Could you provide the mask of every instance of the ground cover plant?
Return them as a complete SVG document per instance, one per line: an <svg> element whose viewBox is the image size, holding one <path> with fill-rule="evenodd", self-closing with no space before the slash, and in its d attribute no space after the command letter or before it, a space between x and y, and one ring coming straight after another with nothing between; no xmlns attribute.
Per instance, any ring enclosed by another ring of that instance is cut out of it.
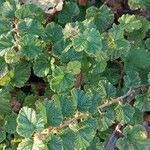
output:
<svg viewBox="0 0 150 150"><path fill-rule="evenodd" d="M21 0L0 0L0 150L116 150L150 150L150 82L150 1L148 0L83 0Z"/></svg>

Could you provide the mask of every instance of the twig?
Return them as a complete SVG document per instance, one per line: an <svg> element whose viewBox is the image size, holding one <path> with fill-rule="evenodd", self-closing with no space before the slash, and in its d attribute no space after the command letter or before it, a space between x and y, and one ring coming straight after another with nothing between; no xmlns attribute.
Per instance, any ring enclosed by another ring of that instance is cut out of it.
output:
<svg viewBox="0 0 150 150"><path fill-rule="evenodd" d="M12 31L14 34L14 38L16 43L16 47L18 51L19 49L19 36L20 38L19 33L17 27L18 19L16 17L12 22L12 24L14 28L13 27Z"/></svg>
<svg viewBox="0 0 150 150"><path fill-rule="evenodd" d="M107 0L101 5L100 10L108 3L112 0Z"/></svg>
<svg viewBox="0 0 150 150"><path fill-rule="evenodd" d="M48 135L53 134L57 134L58 133L63 129L69 126L69 125L74 123L79 120L87 118L89 115L89 113L81 113L77 112L74 117L66 121L65 120L62 124L61 123L59 127L50 127L45 129L41 132L39 133L35 133L35 135L33 136L35 136L39 139L43 139L47 137Z"/></svg>
<svg viewBox="0 0 150 150"><path fill-rule="evenodd" d="M121 101L127 97L132 96L136 93L134 92L137 92L142 89L146 89L150 87L150 83L146 83L148 84L144 84L133 88L129 88L131 89L125 94L124 95L117 98L110 100L112 101L108 100L107 101L107 102L97 107L98 111L101 110L106 107L111 105L115 103L117 103Z"/></svg>

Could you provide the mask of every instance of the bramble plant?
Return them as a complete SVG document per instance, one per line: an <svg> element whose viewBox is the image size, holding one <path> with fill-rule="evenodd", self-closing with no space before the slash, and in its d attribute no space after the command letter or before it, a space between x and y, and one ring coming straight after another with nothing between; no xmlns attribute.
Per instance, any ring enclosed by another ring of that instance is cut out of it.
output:
<svg viewBox="0 0 150 150"><path fill-rule="evenodd" d="M149 125L150 99L150 25L149 16L147 12L150 7L150 0L128 0L128 6L131 13L123 13L119 17L111 6L110 1L97 1L93 2L84 0L32 0L0 0L0 150L104 150L112 150L116 149L123 150L150 150L150 129Z"/></svg>

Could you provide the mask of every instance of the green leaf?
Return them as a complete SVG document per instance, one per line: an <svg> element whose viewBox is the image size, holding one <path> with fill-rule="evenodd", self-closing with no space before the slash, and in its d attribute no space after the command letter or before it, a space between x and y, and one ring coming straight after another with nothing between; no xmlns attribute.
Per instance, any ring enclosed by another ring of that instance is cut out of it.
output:
<svg viewBox="0 0 150 150"><path fill-rule="evenodd" d="M5 55L5 59L6 63L11 64L16 63L20 60L21 54L20 56L19 52L17 52L13 49L10 49L6 51Z"/></svg>
<svg viewBox="0 0 150 150"><path fill-rule="evenodd" d="M140 8L144 9L149 8L150 4L149 0L129 0L128 3L131 9L142 9Z"/></svg>
<svg viewBox="0 0 150 150"><path fill-rule="evenodd" d="M105 5L99 8L99 9L93 6L89 7L86 11L86 18L89 19L93 19L94 23L96 24L97 28L100 32L104 32L106 29L110 28L114 20L114 16L111 10L108 6Z"/></svg>
<svg viewBox="0 0 150 150"><path fill-rule="evenodd" d="M1 18L0 19L0 35L3 34L7 34L11 29L11 25L9 21L5 19Z"/></svg>
<svg viewBox="0 0 150 150"><path fill-rule="evenodd" d="M34 109L26 107L22 107L20 111L19 112L17 119L17 133L21 136L28 138L30 138L32 136L34 132L39 132L43 130L44 128L44 123L43 119L38 117Z"/></svg>
<svg viewBox="0 0 150 150"><path fill-rule="evenodd" d="M30 72L31 72L29 63L28 63L24 61L17 63L14 68L14 76L11 82L12 82L13 85L17 87L21 87L24 86L25 82L26 83L30 76Z"/></svg>
<svg viewBox="0 0 150 150"><path fill-rule="evenodd" d="M52 75L52 79L50 81L50 86L53 91L59 93L65 92L72 88L74 84L74 80L75 80L72 74L70 73L65 73L64 69L59 67L57 67L57 69L56 67L54 71L53 69Z"/></svg>
<svg viewBox="0 0 150 150"><path fill-rule="evenodd" d="M101 51L100 53L99 51L99 55L98 53L96 59L93 63L93 68L92 72L95 74L102 73L105 69L107 65L108 57L106 53Z"/></svg>
<svg viewBox="0 0 150 150"><path fill-rule="evenodd" d="M73 89L72 91L72 95L73 99L76 99L74 100L78 102L77 107L78 111L83 112L84 112L88 111L92 104L91 100L86 94L84 91L77 89Z"/></svg>
<svg viewBox="0 0 150 150"><path fill-rule="evenodd" d="M59 25L53 22L49 23L46 27L45 32L47 37L46 38L47 41L52 43L56 43L57 42L63 38L63 31L62 33L63 28Z"/></svg>
<svg viewBox="0 0 150 150"><path fill-rule="evenodd" d="M1 9L2 16L10 19L14 19L15 17L16 4L16 0L12 0L8 1L5 1L2 6Z"/></svg>
<svg viewBox="0 0 150 150"><path fill-rule="evenodd" d="M35 60L33 64L33 68L34 74L38 76L38 77L42 77L47 76L50 70L50 58L47 53L43 53L45 54L41 54L36 58L35 59Z"/></svg>
<svg viewBox="0 0 150 150"><path fill-rule="evenodd" d="M25 18L25 19L19 22L18 21L17 27L19 31L19 33L20 35L31 34L40 36L43 35L44 31L44 29L40 22L36 20L28 18Z"/></svg>
<svg viewBox="0 0 150 150"><path fill-rule="evenodd" d="M7 74L8 70L8 67L6 63L5 62L4 58L2 57L0 57L0 79Z"/></svg>
<svg viewBox="0 0 150 150"><path fill-rule="evenodd" d="M146 94L137 95L135 98L136 100L134 104L134 106L140 110L141 112L150 111L150 93L146 93Z"/></svg>
<svg viewBox="0 0 150 150"><path fill-rule="evenodd" d="M108 129L109 127L115 123L115 114L111 108L110 108L106 110L106 112L100 115L100 118L98 118L98 122L99 126L98 127L100 131L104 131Z"/></svg>
<svg viewBox="0 0 150 150"><path fill-rule="evenodd" d="M135 15L130 15L126 14L128 15L123 15L119 18L118 22L119 20L120 25L124 30L128 32L132 32L132 31L140 29L142 26L142 22L141 24L140 20L137 19Z"/></svg>
<svg viewBox="0 0 150 150"><path fill-rule="evenodd" d="M73 23L75 22L71 23L67 23L64 28L63 30L64 38L66 39L70 39L79 33L79 26L78 22Z"/></svg>
<svg viewBox="0 0 150 150"><path fill-rule="evenodd" d="M139 77L139 73L135 71L131 71L133 70L129 71L128 70L127 75L124 76L124 84L126 88L129 88L140 85L141 83L141 78Z"/></svg>
<svg viewBox="0 0 150 150"><path fill-rule="evenodd" d="M35 138L33 139L26 138L21 141L23 142L20 142L17 148L17 150L47 150L47 148L45 144L43 143L42 142L42 141Z"/></svg>
<svg viewBox="0 0 150 150"><path fill-rule="evenodd" d="M61 138L57 136L52 135L51 139L48 143L48 150L63 150L63 142Z"/></svg>
<svg viewBox="0 0 150 150"><path fill-rule="evenodd" d="M150 73L149 71L148 77L148 81L150 84Z"/></svg>
<svg viewBox="0 0 150 150"><path fill-rule="evenodd" d="M128 104L124 105L118 105L115 110L116 112L116 117L117 121L118 121L124 124L128 123L133 117L133 116L135 112L134 108L130 105Z"/></svg>
<svg viewBox="0 0 150 150"><path fill-rule="evenodd" d="M4 55L7 50L7 49L11 48L14 44L14 40L12 35L9 33L5 35L1 35L0 38L0 55Z"/></svg>
<svg viewBox="0 0 150 150"><path fill-rule="evenodd" d="M35 104L38 97L36 96L38 95L32 95L34 94L30 95L27 95L24 99L23 107L24 106L26 106L31 108L35 108Z"/></svg>
<svg viewBox="0 0 150 150"><path fill-rule="evenodd" d="M136 70L136 68L139 69L144 69L144 70L149 68L150 66L150 52L145 49L138 47L139 48L133 47L132 46L128 54L125 59L125 63L126 67L134 67Z"/></svg>
<svg viewBox="0 0 150 150"><path fill-rule="evenodd" d="M117 143L117 147L122 150L136 150L134 149L138 150L142 150L141 149L145 150L149 150L150 146L150 141L147 137L147 134L144 128L140 125L137 125L133 126L129 126L125 127L123 131L124 137L118 139Z"/></svg>
<svg viewBox="0 0 150 150"><path fill-rule="evenodd" d="M62 39L54 43L52 49L54 53L55 54L57 55L66 54L62 52L66 49L65 48L70 44L70 41L65 39ZM68 49L67 53L69 51Z"/></svg>
<svg viewBox="0 0 150 150"><path fill-rule="evenodd" d="M9 115L8 117L8 114L5 118L5 122L4 127L6 132L12 134L16 132L16 128L17 124L16 121L17 115L16 114L13 114Z"/></svg>
<svg viewBox="0 0 150 150"><path fill-rule="evenodd" d="M71 61L73 62L69 62L67 65L67 70L71 72L71 73L75 75L80 73L81 69L81 63L78 61Z"/></svg>
<svg viewBox="0 0 150 150"><path fill-rule="evenodd" d="M9 71L8 68L8 67L3 58L4 57L0 57L0 86L3 86L8 84L13 76L13 71Z"/></svg>
<svg viewBox="0 0 150 150"><path fill-rule="evenodd" d="M108 42L108 47L109 47L107 51L107 54L110 56L111 60L116 59L120 58L118 57L124 57L122 56L126 57L129 51L131 46L130 47L130 42L124 39L119 39L113 42L114 46L111 47Z"/></svg>
<svg viewBox="0 0 150 150"><path fill-rule="evenodd" d="M145 42L147 49L149 49L150 51L150 38L149 38L148 39L147 38Z"/></svg>
<svg viewBox="0 0 150 150"><path fill-rule="evenodd" d="M73 42L73 46L76 51L81 52L79 51L84 51L88 54L91 55L95 55L100 52L102 48L102 44L101 37L99 31L96 30L96 29L93 29L89 30L85 30L82 35L81 33L80 33L74 37Z"/></svg>
<svg viewBox="0 0 150 150"><path fill-rule="evenodd" d="M0 108L0 114L3 115L7 115L8 113L8 116L11 112L10 102L11 98L11 97L10 93L1 89L0 90L0 106L1 110Z"/></svg>
<svg viewBox="0 0 150 150"><path fill-rule="evenodd" d="M124 39L124 29L122 28L123 27L115 24L114 23L111 29L110 28L108 33L109 37L109 43L108 41L109 47L114 45L114 40Z"/></svg>
<svg viewBox="0 0 150 150"><path fill-rule="evenodd" d="M109 81L105 80L101 80L100 82L99 80L98 86L98 90L100 95L103 100L112 98L116 96L116 89Z"/></svg>
<svg viewBox="0 0 150 150"><path fill-rule="evenodd" d="M64 117L68 118L73 116L74 115L77 108L77 101L71 97L69 97L61 96L60 99L61 108L63 116Z"/></svg>
<svg viewBox="0 0 150 150"><path fill-rule="evenodd" d="M94 129L91 123L91 120L94 124L95 127L95 123L96 123L94 119L92 119L88 121L83 123L78 131L77 136L78 136L77 143L77 149L82 148L80 149L85 149L90 146L90 143L93 139L96 133L96 130L94 126Z"/></svg>
<svg viewBox="0 0 150 150"><path fill-rule="evenodd" d="M48 11L49 13L49 9L50 9L57 6L59 3L59 1L57 0L48 1L50 0L46 1L40 0L31 0L33 1L28 0L24 0L22 1L26 4L28 4L32 3L41 8L42 8L43 11Z"/></svg>
<svg viewBox="0 0 150 150"><path fill-rule="evenodd" d="M85 53L81 52L77 52L74 48L69 49L67 52L63 52L61 56L60 57L62 62L64 63L68 63L70 61L79 61L83 60L83 54Z"/></svg>
<svg viewBox="0 0 150 150"><path fill-rule="evenodd" d="M1 134L0 139L0 143L4 141L6 137L6 132L1 130L0 131L0 136Z"/></svg>
<svg viewBox="0 0 150 150"><path fill-rule="evenodd" d="M101 99L99 92L95 90L92 91L92 96L90 97L92 104L89 110L89 112L93 114L97 113L97 107L100 105Z"/></svg>
<svg viewBox="0 0 150 150"><path fill-rule="evenodd" d="M60 136L63 142L63 149L66 150L72 150L76 148L77 146L77 136L76 132L73 131L69 129L67 129L63 131Z"/></svg>
<svg viewBox="0 0 150 150"><path fill-rule="evenodd" d="M99 141L101 140L97 137L95 138L94 138L90 144L90 146L86 149L89 150L103 150L104 145L105 144Z"/></svg>
<svg viewBox="0 0 150 150"><path fill-rule="evenodd" d="M136 30L132 31L134 32L128 33L126 34L128 38L128 40L133 41L134 40L136 44L139 44L139 41L144 39L146 36L146 34L150 28L150 21L144 17L142 16L138 16L138 21L139 19L142 24L142 27L140 29Z"/></svg>
<svg viewBox="0 0 150 150"><path fill-rule="evenodd" d="M26 35L21 38L20 43L22 53L30 59L32 59L39 55L41 53L43 48L42 49L42 44L40 40L36 37L30 34L28 35Z"/></svg>
<svg viewBox="0 0 150 150"><path fill-rule="evenodd" d="M2 77L0 80L0 86L5 86L9 85L9 84L14 76L14 72L11 70L12 71L7 71L7 73L3 76Z"/></svg>
<svg viewBox="0 0 150 150"><path fill-rule="evenodd" d="M60 108L56 106L55 105L52 100L50 101L46 100L43 102L39 102L37 105L37 110L39 114L39 116L43 118L46 125L49 126L53 126L55 127L60 125L63 120L63 116Z"/></svg>
<svg viewBox="0 0 150 150"><path fill-rule="evenodd" d="M74 16L77 16L79 13L80 12L78 6L75 2L67 2L64 6L62 11L58 14L57 19L58 17L58 22L64 24L70 22L72 22Z"/></svg>
<svg viewBox="0 0 150 150"><path fill-rule="evenodd" d="M17 10L15 13L15 16L20 20L24 20L25 18L29 18L34 19L40 22L43 22L44 18L42 9L37 6L33 4L29 4L25 5L20 5L22 6L18 9Z"/></svg>
<svg viewBox="0 0 150 150"><path fill-rule="evenodd" d="M135 110L134 108L135 112L132 118L129 123L131 125L139 124L143 124L143 114L139 109L135 108Z"/></svg>

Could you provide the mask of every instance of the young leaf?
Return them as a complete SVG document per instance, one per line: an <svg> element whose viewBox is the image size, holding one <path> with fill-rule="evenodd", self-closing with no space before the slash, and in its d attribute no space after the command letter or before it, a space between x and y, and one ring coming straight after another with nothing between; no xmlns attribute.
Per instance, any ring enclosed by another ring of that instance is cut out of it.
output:
<svg viewBox="0 0 150 150"><path fill-rule="evenodd" d="M19 52L17 52L13 49L10 49L6 51L5 55L5 59L6 63L11 64L16 63L20 60L21 54L20 56Z"/></svg>
<svg viewBox="0 0 150 150"><path fill-rule="evenodd" d="M71 72L71 73L75 75L80 73L81 69L81 63L78 61L71 61L73 62L69 62L67 65L67 70Z"/></svg>

